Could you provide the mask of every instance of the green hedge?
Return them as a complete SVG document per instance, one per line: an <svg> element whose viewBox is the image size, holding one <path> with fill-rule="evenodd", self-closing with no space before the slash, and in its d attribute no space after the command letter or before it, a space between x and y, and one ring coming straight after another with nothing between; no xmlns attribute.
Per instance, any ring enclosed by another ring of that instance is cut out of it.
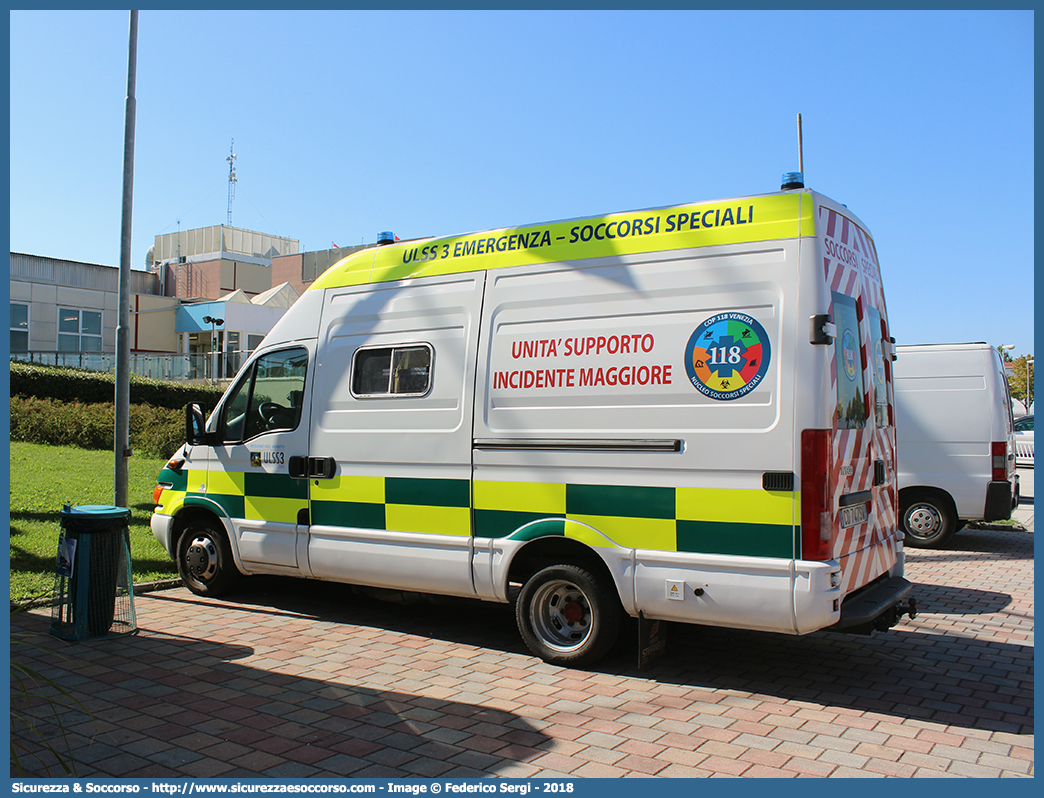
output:
<svg viewBox="0 0 1044 798"><path fill-rule="evenodd" d="M11 423L10 440L53 445L69 445L87 449L114 449L115 410L113 401L106 404L70 402L47 398L11 396ZM185 410L139 405L131 405L129 422L131 448L139 455L169 459L185 441Z"/></svg>
<svg viewBox="0 0 1044 798"><path fill-rule="evenodd" d="M10 391L12 396L47 398L67 402L79 402L89 405L114 403L115 375L110 372L96 372L78 368L50 366L12 361L10 365ZM163 381L130 375L130 401L132 405L149 405L155 408L182 409L190 402L201 402L209 408L213 408L223 393L223 388L199 384Z"/></svg>

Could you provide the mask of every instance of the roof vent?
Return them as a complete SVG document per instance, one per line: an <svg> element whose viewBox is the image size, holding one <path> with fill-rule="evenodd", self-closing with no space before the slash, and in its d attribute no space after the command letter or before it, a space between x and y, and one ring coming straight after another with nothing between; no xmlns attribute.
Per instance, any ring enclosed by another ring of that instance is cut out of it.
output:
<svg viewBox="0 0 1044 798"><path fill-rule="evenodd" d="M394 233L390 231L383 231L378 233L377 240L377 245L380 246L388 245L394 243L396 239Z"/></svg>
<svg viewBox="0 0 1044 798"><path fill-rule="evenodd" d="M804 188L803 174L800 172L788 172L783 174L782 179L781 190L787 190Z"/></svg>

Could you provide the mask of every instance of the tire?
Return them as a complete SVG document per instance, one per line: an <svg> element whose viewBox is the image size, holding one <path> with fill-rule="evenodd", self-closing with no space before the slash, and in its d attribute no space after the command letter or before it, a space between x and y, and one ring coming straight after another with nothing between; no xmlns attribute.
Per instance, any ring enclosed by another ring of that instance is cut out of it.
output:
<svg viewBox="0 0 1044 798"><path fill-rule="evenodd" d="M918 548L941 548L958 531L956 514L950 502L933 493L913 493L900 500L900 522L905 534L904 544Z"/></svg>
<svg viewBox="0 0 1044 798"><path fill-rule="evenodd" d="M516 604L516 618L522 638L532 653L551 664L567 666L589 665L602 657L613 647L620 630L622 611L614 588L588 570L572 565L555 565L540 570L528 579L520 591Z"/></svg>
<svg viewBox="0 0 1044 798"><path fill-rule="evenodd" d="M178 569L184 584L192 593L207 597L216 597L226 594L234 586L240 575L235 565L230 545L223 529L217 528L216 524L200 521L192 521L186 528L179 539L178 550Z"/></svg>

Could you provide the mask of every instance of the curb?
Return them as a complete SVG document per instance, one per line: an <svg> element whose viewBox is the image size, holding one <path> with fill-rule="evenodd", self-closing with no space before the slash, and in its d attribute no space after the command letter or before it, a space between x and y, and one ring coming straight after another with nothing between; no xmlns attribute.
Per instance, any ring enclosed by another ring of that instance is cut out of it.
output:
<svg viewBox="0 0 1044 798"><path fill-rule="evenodd" d="M1026 527L1019 522L1015 522L1011 524L1001 524L981 522L969 522L965 528L970 529L993 531L1028 531Z"/></svg>
<svg viewBox="0 0 1044 798"><path fill-rule="evenodd" d="M160 590L170 589L183 586L183 582L179 577L174 579L162 580L146 583L134 584L133 589L135 594L142 594Z"/></svg>
<svg viewBox="0 0 1044 798"><path fill-rule="evenodd" d="M174 579L160 580L152 582L136 584L133 585L133 591L135 595L143 594L156 591L180 587L184 584L180 578ZM12 612L37 608L50 605L54 597L49 596L32 600L24 603L20 603L13 601L10 602Z"/></svg>

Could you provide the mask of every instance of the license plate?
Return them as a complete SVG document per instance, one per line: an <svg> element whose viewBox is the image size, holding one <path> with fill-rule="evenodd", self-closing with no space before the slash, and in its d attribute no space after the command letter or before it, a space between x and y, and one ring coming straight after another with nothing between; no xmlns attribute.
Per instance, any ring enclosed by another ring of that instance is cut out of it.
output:
<svg viewBox="0 0 1044 798"><path fill-rule="evenodd" d="M867 507L866 503L861 503L840 508L841 510L841 528L847 528L852 527L860 524L866 522L868 515Z"/></svg>

